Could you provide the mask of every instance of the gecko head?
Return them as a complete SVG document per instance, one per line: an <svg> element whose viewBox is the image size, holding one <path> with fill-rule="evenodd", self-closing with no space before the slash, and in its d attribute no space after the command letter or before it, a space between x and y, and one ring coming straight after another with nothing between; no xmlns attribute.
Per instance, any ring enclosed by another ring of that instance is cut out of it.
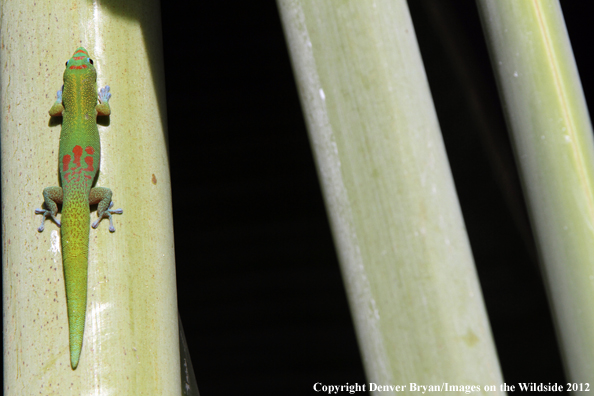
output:
<svg viewBox="0 0 594 396"><path fill-rule="evenodd" d="M77 75L91 75L95 77L93 80L95 81L97 75L93 60L89 57L88 51L84 47L79 47L74 53L70 59L66 63L66 69L64 75L64 79L68 76Z"/></svg>

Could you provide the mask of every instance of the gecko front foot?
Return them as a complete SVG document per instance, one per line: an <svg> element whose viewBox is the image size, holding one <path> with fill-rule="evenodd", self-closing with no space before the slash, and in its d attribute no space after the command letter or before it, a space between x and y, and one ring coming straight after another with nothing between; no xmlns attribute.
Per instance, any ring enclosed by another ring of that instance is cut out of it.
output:
<svg viewBox="0 0 594 396"><path fill-rule="evenodd" d="M107 103L111 97L110 88L109 86L105 86L105 87L100 89L98 95L99 99L101 103Z"/></svg>
<svg viewBox="0 0 594 396"><path fill-rule="evenodd" d="M38 214L42 214L43 216L41 220L41 224L39 228L38 229L39 233L44 231L44 223L47 217L50 216L56 223L60 228L61 224L61 223L56 217L50 210L40 209L35 209L35 213Z"/></svg>
<svg viewBox="0 0 594 396"><path fill-rule="evenodd" d="M107 209L102 213L97 215L100 217L94 222L92 224L92 228L96 229L103 218L109 218L109 225L110 223L109 230L111 232L115 232L115 227L113 226L112 215L113 214L123 214L123 209L111 209L114 203L111 201Z"/></svg>

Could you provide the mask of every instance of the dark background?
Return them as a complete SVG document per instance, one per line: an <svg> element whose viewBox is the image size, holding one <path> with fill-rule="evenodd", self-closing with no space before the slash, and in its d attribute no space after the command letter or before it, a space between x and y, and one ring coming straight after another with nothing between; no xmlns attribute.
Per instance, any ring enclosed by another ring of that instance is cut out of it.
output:
<svg viewBox="0 0 594 396"><path fill-rule="evenodd" d="M313 395L313 383L339 384L366 382L299 101L275 1L256 1L196 2L190 13L181 2L162 2L171 170L173 193L179 307L201 395ZM473 251L504 376L507 383L528 382L561 383L565 380L532 242L486 47L474 1L412 0L409 5L423 57ZM591 14L580 1L561 1L587 100L593 101Z"/></svg>

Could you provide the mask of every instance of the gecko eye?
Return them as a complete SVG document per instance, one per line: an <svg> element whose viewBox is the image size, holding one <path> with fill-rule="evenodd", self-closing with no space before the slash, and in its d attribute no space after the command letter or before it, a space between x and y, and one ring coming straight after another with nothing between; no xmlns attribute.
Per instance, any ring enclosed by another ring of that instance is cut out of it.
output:
<svg viewBox="0 0 594 396"><path fill-rule="evenodd" d="M87 57L88 62L93 65L94 63L92 59L88 58Z"/></svg>
<svg viewBox="0 0 594 396"><path fill-rule="evenodd" d="M68 66L69 61L70 60L66 61L65 65Z"/></svg>

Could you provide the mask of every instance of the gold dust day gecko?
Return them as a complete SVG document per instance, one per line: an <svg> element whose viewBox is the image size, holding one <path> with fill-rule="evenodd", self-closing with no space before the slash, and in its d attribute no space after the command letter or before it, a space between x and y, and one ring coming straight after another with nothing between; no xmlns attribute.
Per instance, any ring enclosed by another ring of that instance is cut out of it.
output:
<svg viewBox="0 0 594 396"><path fill-rule="evenodd" d="M82 348L86 311L88 252L90 217L90 205L98 203L98 218L92 225L93 229L97 227L102 218L108 218L111 232L115 231L112 220L112 214L123 214L122 209L112 209L112 191L104 187L92 187L99 170L101 153L100 140L96 119L98 115L109 116L111 112L108 102L111 96L109 85L97 91L97 73L86 49L79 47L66 63L62 89L57 92L57 99L49 111L51 117L63 116L59 147L59 170L61 186L48 187L43 190L45 209L36 209L35 213L43 215L38 232L44 231L44 221L49 215L61 229L61 242L67 304L71 368L75 370L78 365ZM58 211L57 204L62 204L61 222L56 218Z"/></svg>

